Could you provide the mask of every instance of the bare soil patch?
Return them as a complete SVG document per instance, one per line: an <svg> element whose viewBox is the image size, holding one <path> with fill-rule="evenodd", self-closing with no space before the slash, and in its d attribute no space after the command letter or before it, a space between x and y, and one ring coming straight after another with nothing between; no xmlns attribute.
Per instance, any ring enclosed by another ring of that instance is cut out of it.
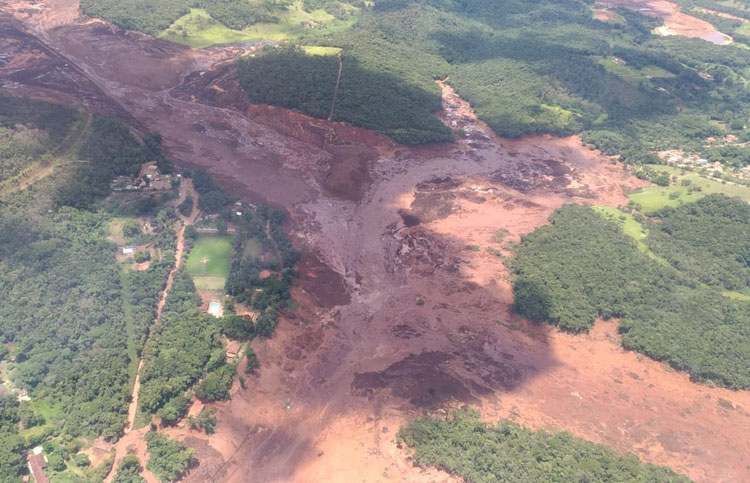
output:
<svg viewBox="0 0 750 483"><path fill-rule="evenodd" d="M707 21L683 13L677 5L665 0L597 0L598 4L610 7L625 7L643 14L662 18L665 24L659 31L659 35L679 35L694 38L699 38L720 45L725 45L733 42L731 37L718 31Z"/></svg>

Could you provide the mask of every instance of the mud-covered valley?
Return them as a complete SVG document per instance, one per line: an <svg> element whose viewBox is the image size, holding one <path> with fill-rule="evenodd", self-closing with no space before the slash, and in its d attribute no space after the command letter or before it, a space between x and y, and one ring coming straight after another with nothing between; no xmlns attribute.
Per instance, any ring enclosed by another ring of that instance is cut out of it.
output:
<svg viewBox="0 0 750 483"><path fill-rule="evenodd" d="M512 244L547 221L548 216L565 202L616 206L626 204L628 191L646 183L629 175L617 162L583 146L579 138L529 137L517 140L498 138L448 86L443 83L443 123L466 134L454 145L400 146L377 134L345 124L318 120L279 108L246 103L230 61L248 49L232 46L195 50L80 17L76 0L52 0L36 5L14 0L0 8L0 50L11 54L0 67L1 92L53 99L116 115L139 131L159 132L171 158L190 167L204 167L232 192L246 200L260 200L289 210L295 243L305 252L293 290L296 311L284 313L274 338L253 343L262 367L243 389L235 382L231 400L217 403L217 433L210 436L179 427L164 430L196 448L199 463L184 481L453 481L447 473L415 467L395 441L399 425L425 412L472 405L489 421L507 417L533 428L554 428L637 455L645 461L668 465L698 481L749 481L750 394L694 384L683 374L621 347L615 321L598 322L588 335L573 335L526 321L511 312L512 288L503 258L512 256ZM495 240L499 229L505 230L501 243Z"/></svg>

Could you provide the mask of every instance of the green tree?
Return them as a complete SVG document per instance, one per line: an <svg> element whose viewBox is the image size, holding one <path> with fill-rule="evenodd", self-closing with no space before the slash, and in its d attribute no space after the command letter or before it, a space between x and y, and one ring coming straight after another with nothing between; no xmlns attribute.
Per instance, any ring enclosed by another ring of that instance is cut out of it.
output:
<svg viewBox="0 0 750 483"><path fill-rule="evenodd" d="M137 455L131 454L124 457L120 462L113 480L113 483L144 483L146 480L140 477L141 467L139 459Z"/></svg>
<svg viewBox="0 0 750 483"><path fill-rule="evenodd" d="M146 467L163 481L172 481L180 478L190 467L194 461L194 449L186 447L183 443L169 439L167 436L154 432L150 432L145 435L147 446L150 456Z"/></svg>

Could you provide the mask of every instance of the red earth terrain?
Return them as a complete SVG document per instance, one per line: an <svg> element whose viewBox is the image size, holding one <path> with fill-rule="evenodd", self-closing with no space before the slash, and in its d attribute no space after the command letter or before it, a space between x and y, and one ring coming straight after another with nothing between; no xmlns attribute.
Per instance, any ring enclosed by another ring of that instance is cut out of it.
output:
<svg viewBox="0 0 750 483"><path fill-rule="evenodd" d="M244 388L235 382L231 400L210 405L217 411L217 433L209 436L180 427L162 430L196 448L199 462L184 481L452 481L443 471L415 467L395 441L399 425L416 416L468 404L479 408L486 420L508 417L530 427L560 429L641 457L644 461L668 465L698 481L750 482L750 393L713 388L691 382L686 375L620 347L616 321L599 322L588 335L572 335L527 321L511 313L512 291L503 259L522 235L547 222L548 216L565 202L625 205L628 190L643 185L614 161L582 145L579 139L542 136L513 140L497 138L447 84L443 85L443 121L465 135L457 143L408 148L370 132L344 124L317 120L279 108L247 105L230 64L240 48L190 49L80 17L74 0L51 0L35 8L16 0L3 7L0 47L14 46L12 63L0 69L1 92L52 98L120 116L137 130L160 132L169 153L178 163L203 167L243 199L264 201L290 210L295 242L305 253L293 291L296 311L284 313L274 338L252 343L262 363L257 375L248 377ZM508 230L501 242L495 236L500 228Z"/></svg>

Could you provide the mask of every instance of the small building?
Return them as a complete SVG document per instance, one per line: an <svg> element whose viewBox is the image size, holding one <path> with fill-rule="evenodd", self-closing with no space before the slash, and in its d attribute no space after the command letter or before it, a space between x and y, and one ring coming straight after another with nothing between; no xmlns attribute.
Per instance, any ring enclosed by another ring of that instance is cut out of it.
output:
<svg viewBox="0 0 750 483"><path fill-rule="evenodd" d="M226 358L227 356L227 363L231 363L239 354L241 347L239 343L235 341L229 341L227 345Z"/></svg>
<svg viewBox="0 0 750 483"><path fill-rule="evenodd" d="M187 414L188 417L196 418L203 410L205 405L204 404L204 403L199 400L195 400L191 406Z"/></svg>
<svg viewBox="0 0 750 483"><path fill-rule="evenodd" d="M39 448L40 452L36 452L36 447L34 453L28 456L28 464L30 472L34 479L36 483L49 483L49 479L44 472L44 468L46 467L47 463L46 459L41 452L41 448Z"/></svg>
<svg viewBox="0 0 750 483"><path fill-rule="evenodd" d="M272 272L269 270L264 270L266 269L259 271L259 279L263 280L266 279L270 278L272 276Z"/></svg>
<svg viewBox="0 0 750 483"><path fill-rule="evenodd" d="M126 256L130 256L134 255L135 251L135 248L131 247L123 247L122 250L122 254Z"/></svg>

